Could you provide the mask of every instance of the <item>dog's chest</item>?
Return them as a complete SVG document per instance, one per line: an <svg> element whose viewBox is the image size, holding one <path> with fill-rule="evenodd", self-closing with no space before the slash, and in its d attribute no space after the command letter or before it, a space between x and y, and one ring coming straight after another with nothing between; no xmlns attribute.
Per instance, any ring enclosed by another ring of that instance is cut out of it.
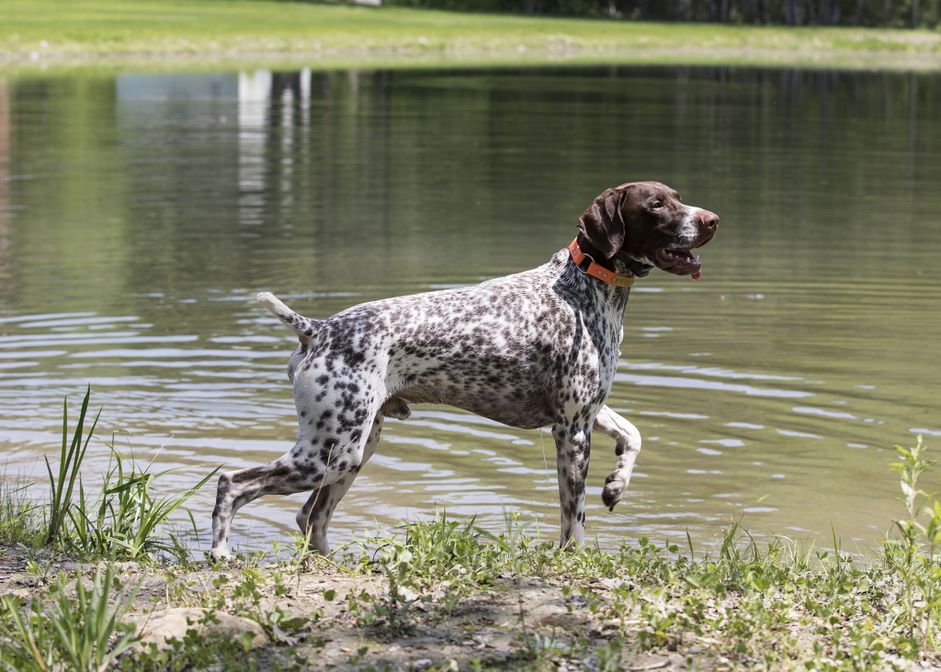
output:
<svg viewBox="0 0 941 672"><path fill-rule="evenodd" d="M563 358L568 386L572 388L581 402L588 403L595 399L606 396L612 384L617 367L619 356L619 347L622 335L622 313L612 310L588 310L576 315L577 322L568 339L559 339L569 341L569 351Z"/></svg>

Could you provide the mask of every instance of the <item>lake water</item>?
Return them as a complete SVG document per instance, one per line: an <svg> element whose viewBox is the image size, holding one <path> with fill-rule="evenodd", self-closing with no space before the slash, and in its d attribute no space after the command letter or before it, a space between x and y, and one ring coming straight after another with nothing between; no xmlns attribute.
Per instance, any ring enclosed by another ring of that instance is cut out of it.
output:
<svg viewBox="0 0 941 672"><path fill-rule="evenodd" d="M703 250L704 276L698 284L657 271L635 287L626 315L622 363L608 403L636 423L646 439L630 491L613 514L601 506L600 489L615 460L608 440L596 438L590 474L588 535L606 546L643 535L709 544L732 519L755 531L830 542L832 527L849 550L873 548L901 511L896 478L888 469L895 443L911 443L918 433L941 455L941 299L937 270L941 253L941 75L782 70L611 67L515 70L76 75L0 80L0 468L8 475L42 476L41 455L55 453L65 394L76 407L88 382L103 416L84 478L92 483L107 461L106 441L162 467L181 467L167 485L183 488L220 464L228 470L267 462L291 447L296 424L285 364L295 341L252 297L270 289L304 314L321 317L366 300L462 285L536 266L570 241L580 211L605 187L636 179L660 179L723 218L717 239ZM333 524L333 544L443 507L499 531L508 512L519 512L535 534L556 538L558 518L554 449L548 432L515 430L446 407L418 407L409 422L388 421L382 445L339 508ZM245 550L285 539L303 496L260 499L238 514L232 541ZM207 532L214 487L196 500L197 520Z"/></svg>

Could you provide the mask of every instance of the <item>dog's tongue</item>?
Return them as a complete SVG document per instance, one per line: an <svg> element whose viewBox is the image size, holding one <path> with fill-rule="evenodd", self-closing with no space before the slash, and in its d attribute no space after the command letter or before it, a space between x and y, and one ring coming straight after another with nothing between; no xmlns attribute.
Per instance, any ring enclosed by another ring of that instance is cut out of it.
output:
<svg viewBox="0 0 941 672"><path fill-rule="evenodd" d="M697 281L700 279L701 275L701 270L698 270L691 274L691 278L693 281Z"/></svg>

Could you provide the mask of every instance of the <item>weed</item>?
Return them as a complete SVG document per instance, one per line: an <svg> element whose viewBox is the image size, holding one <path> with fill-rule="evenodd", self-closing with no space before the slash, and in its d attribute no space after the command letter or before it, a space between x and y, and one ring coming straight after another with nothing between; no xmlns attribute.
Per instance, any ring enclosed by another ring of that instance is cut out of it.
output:
<svg viewBox="0 0 941 672"><path fill-rule="evenodd" d="M97 571L89 588L80 580L76 581L74 596L68 594L66 581L62 579L49 591L52 599L48 614L43 611L42 602L37 599L32 600L27 610L22 611L13 598L7 595L0 597L0 622L4 626L0 631L0 663L6 668L22 671L64 669L80 672L95 672L105 669L131 648L136 639L134 626L123 623L121 619L136 596L136 591L120 593L113 597L112 590L121 586L115 577L113 567L109 566L103 571Z"/></svg>
<svg viewBox="0 0 941 672"><path fill-rule="evenodd" d="M69 514L72 503L72 496L88 446L100 416L100 409L83 440L84 429L90 396L90 385L86 391L71 442L68 441L68 399L63 399L63 422L58 477L54 475L48 459L44 457L50 491L48 526L44 545L51 545L58 541L60 532Z"/></svg>
<svg viewBox="0 0 941 672"><path fill-rule="evenodd" d="M128 672L189 672L193 670L240 670L246 672L283 670L298 671L310 669L296 652L288 650L274 650L250 649L245 637L234 638L218 634L204 635L191 628L182 639L171 638L164 647L158 648L152 644L121 659L116 669Z"/></svg>
<svg viewBox="0 0 941 672"><path fill-rule="evenodd" d="M0 543L29 546L35 545L39 537L45 532L41 518L42 508L28 500L25 494L30 484L18 482L12 483L0 481Z"/></svg>
<svg viewBox="0 0 941 672"><path fill-rule="evenodd" d="M920 649L936 642L934 632L938 625L937 619L941 604L941 570L936 557L941 538L941 504L919 488L920 477L935 463L925 457L926 449L919 435L914 446L907 448L897 445L895 449L901 459L890 467L899 474L899 482L907 517L895 522L900 538L885 541L885 560L904 584L902 605L904 610L903 626L905 637L902 644L916 653Z"/></svg>
<svg viewBox="0 0 941 672"><path fill-rule="evenodd" d="M190 634L167 649L129 652L113 663L125 670L244 669L301 669L326 660L363 669L383 669L385 649L369 640L349 641L341 657L324 646L351 622L368 627L381 641L413 631L463 649L468 669L499 667L619 669L645 650L650 658L685 659L688 668L857 670L868 669L906 669L914 663L931 666L941 661L937 648L941 585L938 559L941 540L941 507L919 488L931 464L920 441L912 448L899 448L898 471L906 516L897 522L895 536L883 546L884 563L871 563L845 553L835 530L830 548L818 548L782 537L757 538L732 520L713 545L698 550L687 535L684 548L643 538L609 552L590 546L572 554L522 532L518 517L509 519L506 531L495 535L477 529L474 520L449 519L443 512L428 521L408 522L394 534L371 539L340 561L311 556L302 538L293 561L273 567L250 557L240 570L209 574L180 565L167 569L166 601L232 611L262 624L272 641L266 648L250 650L242 640L222 641ZM58 626L54 621L84 624L80 611L101 611L100 607L69 610L62 602L64 581L23 609L8 595L0 605L0 669L81 669L115 655L127 633L105 617L101 628ZM68 540L78 522L99 520L96 508L80 516L85 495L79 478L58 538ZM54 564L33 560L27 570L40 587ZM115 468L112 482L141 482L135 469ZM334 585L303 575L305 570L336 580ZM451 651L443 652L435 664L447 670ZM115 628L107 644L93 633ZM294 601L311 600L300 613ZM495 651L488 651L493 640L502 640ZM119 612L121 600L111 600Z"/></svg>
<svg viewBox="0 0 941 672"><path fill-rule="evenodd" d="M6 492L0 502L0 539L11 541L29 541L36 546L37 537L29 532L38 516L44 515L46 522L41 544L86 559L138 560L163 555L178 561L188 560L189 552L174 533L163 537L158 531L218 470L214 470L180 494L155 496L155 482L174 471L151 472L152 462L141 468L133 459L123 456L113 445L108 446L111 458L96 496L88 494L80 474L100 415L100 410L89 426L87 422L90 391L88 387L84 396L74 429L69 432L68 401L64 399L61 447L57 469L45 458L49 490L49 502L47 507L29 506ZM189 516L195 532L195 523Z"/></svg>
<svg viewBox="0 0 941 672"><path fill-rule="evenodd" d="M157 530L168 518L200 489L219 469L211 471L190 488L179 494L156 497L153 492L155 481L176 470L170 469L155 473L150 471L152 463L141 469L134 460L123 456L110 445L112 460L102 479L100 493L95 501L87 497L81 483L78 500L70 516L70 533L62 543L65 548L84 557L134 560L162 553L178 560L185 560L189 553L173 534L165 538L158 535Z"/></svg>

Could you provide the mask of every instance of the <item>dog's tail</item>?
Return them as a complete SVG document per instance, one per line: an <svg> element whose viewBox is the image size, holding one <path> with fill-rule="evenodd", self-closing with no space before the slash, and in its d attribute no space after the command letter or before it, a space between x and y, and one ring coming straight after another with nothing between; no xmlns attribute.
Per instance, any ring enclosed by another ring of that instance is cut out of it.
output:
<svg viewBox="0 0 941 672"><path fill-rule="evenodd" d="M308 344L312 339L320 325L320 321L300 315L291 309L272 294L268 292L261 292L256 295L256 300L264 305L270 311L294 330L302 344Z"/></svg>

